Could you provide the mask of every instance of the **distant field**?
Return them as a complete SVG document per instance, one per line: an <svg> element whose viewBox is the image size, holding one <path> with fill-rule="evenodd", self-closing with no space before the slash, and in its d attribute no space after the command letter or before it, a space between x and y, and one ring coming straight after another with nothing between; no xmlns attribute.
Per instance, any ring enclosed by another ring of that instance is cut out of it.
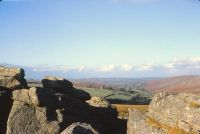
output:
<svg viewBox="0 0 200 134"><path fill-rule="evenodd" d="M127 100L131 99L132 96L134 96L134 94L125 92L118 91L106 89L102 89L90 88L78 88L81 89L89 93L90 93L91 96L95 96L104 97L108 95L115 94L109 97L106 98L108 99L119 99L119 98L123 100Z"/></svg>
<svg viewBox="0 0 200 134"><path fill-rule="evenodd" d="M151 99L151 94L149 94L144 91L135 91L131 92L125 91L114 90L106 89L87 88L83 88L79 87L81 88L77 88L83 90L87 92L92 96L105 97L105 99L107 99L110 103L115 104L149 104L149 103ZM109 97L106 97L107 96Z"/></svg>
<svg viewBox="0 0 200 134"><path fill-rule="evenodd" d="M93 78L89 79L71 80L76 88L81 89L87 92L92 96L107 97L104 99L107 99L110 103L115 104L149 104L151 99L153 95L151 92L147 91L144 87L145 83L150 80L156 80L152 78Z"/></svg>

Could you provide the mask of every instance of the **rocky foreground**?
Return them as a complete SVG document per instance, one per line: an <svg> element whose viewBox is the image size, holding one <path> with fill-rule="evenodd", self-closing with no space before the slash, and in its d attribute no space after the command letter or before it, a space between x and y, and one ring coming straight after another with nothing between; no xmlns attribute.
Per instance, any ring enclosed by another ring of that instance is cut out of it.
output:
<svg viewBox="0 0 200 134"><path fill-rule="evenodd" d="M109 103L101 98L97 97L91 98L89 94L81 90L74 88L72 83L66 79L53 77L45 77L42 81L43 87L28 87L25 79L24 78L25 74L23 69L17 68L12 68L0 67L0 107L1 105L0 114L0 134L126 134L124 133L131 134L200 134L200 96L185 93L173 94L163 92L156 94L150 104L148 112L144 112L133 109L129 109L129 116L126 128L126 120L117 119L118 114L116 109L113 109Z"/></svg>
<svg viewBox="0 0 200 134"><path fill-rule="evenodd" d="M109 107L97 107L91 106L85 102L91 98L89 94L81 90L75 89L70 81L60 78L50 77L46 77L42 80L43 88L33 87L28 87L25 79L24 78L25 74L23 69L17 68L12 68L0 67L0 107L1 105L0 114L0 133L4 134L68 134L121 134L126 133L126 122L117 118L117 110Z"/></svg>
<svg viewBox="0 0 200 134"><path fill-rule="evenodd" d="M129 110L128 128L127 133L130 134L200 134L200 96L195 95L191 94L182 93L178 94L172 94L164 92L163 92L156 94L150 104L149 109L147 113L142 113L141 111L135 110Z"/></svg>

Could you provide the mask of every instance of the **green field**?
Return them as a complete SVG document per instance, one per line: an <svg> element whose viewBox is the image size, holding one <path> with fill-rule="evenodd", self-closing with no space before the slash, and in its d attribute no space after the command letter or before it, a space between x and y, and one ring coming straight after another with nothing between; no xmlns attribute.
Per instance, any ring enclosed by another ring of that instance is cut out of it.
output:
<svg viewBox="0 0 200 134"><path fill-rule="evenodd" d="M105 99L106 99L112 103L117 104L121 103L121 104L125 103L123 104L148 104L151 98L151 94L147 93L149 92L143 91L133 91L135 92L123 91L116 90L104 89L88 88L79 87L78 89L79 89L83 90L87 92L92 96L105 97ZM107 96L109 97L106 97Z"/></svg>

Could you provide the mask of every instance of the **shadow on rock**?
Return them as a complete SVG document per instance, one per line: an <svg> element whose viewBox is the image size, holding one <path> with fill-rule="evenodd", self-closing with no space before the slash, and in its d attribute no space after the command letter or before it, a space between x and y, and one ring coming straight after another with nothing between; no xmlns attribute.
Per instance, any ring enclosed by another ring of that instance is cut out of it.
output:
<svg viewBox="0 0 200 134"><path fill-rule="evenodd" d="M12 107L13 101L10 96L11 96L11 92L6 88L0 87L0 104L1 108L0 117L0 134L4 134L6 133L7 123L8 118L10 111Z"/></svg>
<svg viewBox="0 0 200 134"><path fill-rule="evenodd" d="M116 110L111 108L99 108L90 106L86 106L88 107L84 110L83 109L79 111L74 111L72 116L72 111L66 111L64 115L64 122L61 128L65 129L68 126L75 122L80 122L89 124L97 131L101 134L125 134L126 132L126 120L119 119L117 118L118 114Z"/></svg>

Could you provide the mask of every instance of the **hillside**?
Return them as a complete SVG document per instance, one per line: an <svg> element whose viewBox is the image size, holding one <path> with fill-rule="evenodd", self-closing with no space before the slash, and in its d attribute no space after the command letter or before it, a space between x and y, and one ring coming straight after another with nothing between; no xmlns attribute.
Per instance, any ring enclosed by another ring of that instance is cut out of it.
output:
<svg viewBox="0 0 200 134"><path fill-rule="evenodd" d="M172 92L181 92L196 93L200 94L200 76L176 76L178 77L173 77L165 78L157 80L151 80L146 83L144 88L148 90L148 91L155 92L165 91Z"/></svg>
<svg viewBox="0 0 200 134"><path fill-rule="evenodd" d="M71 79L71 80L74 84L75 87L82 89L96 89L95 91L99 90L100 92L101 90L105 91L109 90L109 92L111 91L128 92L132 93L133 92L138 92L145 95L149 93L148 92L154 93L162 91L175 92L181 92L196 93L200 94L200 76L195 76L190 75L186 76L181 76L162 78L101 78L81 79ZM36 81L28 81L29 85L33 86L33 85L37 84L37 85L41 86L41 83ZM105 96L107 95L105 92ZM90 93L90 90L86 90L89 91Z"/></svg>
<svg viewBox="0 0 200 134"><path fill-rule="evenodd" d="M143 88L143 86L147 81L152 80L159 79L157 78L92 78L88 79L77 79L71 80L77 88L78 87L84 87L101 88L112 88L117 89L124 88L128 90L129 89Z"/></svg>

